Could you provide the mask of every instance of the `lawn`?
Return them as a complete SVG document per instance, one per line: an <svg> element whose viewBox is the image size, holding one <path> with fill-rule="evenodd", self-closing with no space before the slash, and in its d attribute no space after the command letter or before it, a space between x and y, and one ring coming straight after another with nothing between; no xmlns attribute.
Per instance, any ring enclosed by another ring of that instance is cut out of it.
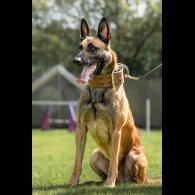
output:
<svg viewBox="0 0 195 195"><path fill-rule="evenodd" d="M96 148L96 145L89 133L88 136L83 163L83 170L80 179L80 184L75 188L71 188L67 185L70 178L73 166L74 160L75 151L74 134L64 130L57 130L47 131L33 130L32 133L32 195L43 194L79 194L86 195L104 194L108 195L110 194L123 195L127 194L132 195L157 195L162 194L162 184L157 183L143 184L128 184L116 185L114 189L109 189L98 184L99 178L92 170L89 165L90 156L92 151ZM147 156L149 165L147 175L149 177L154 177L162 175L162 131L152 131L149 135L145 131L141 131L141 139L146 151Z"/></svg>

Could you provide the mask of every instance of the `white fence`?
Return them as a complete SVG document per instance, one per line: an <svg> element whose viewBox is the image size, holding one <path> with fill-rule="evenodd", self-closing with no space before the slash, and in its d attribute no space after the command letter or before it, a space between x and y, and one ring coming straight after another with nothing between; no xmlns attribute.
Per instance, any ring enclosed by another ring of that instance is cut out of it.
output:
<svg viewBox="0 0 195 195"><path fill-rule="evenodd" d="M75 108L77 104L77 102L75 101L32 101L32 107L35 106L39 107L39 108L42 112L42 118L39 122L38 126L44 128L48 129L53 125L61 126L63 127L67 126L70 130L74 130L72 129L76 128L76 117ZM52 112L53 112L53 107L56 107L57 105L57 114L54 115ZM63 110L62 111L63 114L61 114L61 108L63 109L64 105L67 109L68 108L65 114L65 109ZM44 127L44 123L45 125L46 123L48 124ZM35 116L31 116L34 118L35 118Z"/></svg>

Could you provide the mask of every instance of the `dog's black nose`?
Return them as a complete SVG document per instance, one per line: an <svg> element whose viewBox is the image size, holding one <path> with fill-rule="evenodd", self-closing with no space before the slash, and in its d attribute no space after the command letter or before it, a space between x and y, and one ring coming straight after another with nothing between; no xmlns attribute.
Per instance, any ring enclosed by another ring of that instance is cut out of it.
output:
<svg viewBox="0 0 195 195"><path fill-rule="evenodd" d="M80 57L75 57L75 59L73 61L74 64L77 65L81 65L82 63L82 58Z"/></svg>

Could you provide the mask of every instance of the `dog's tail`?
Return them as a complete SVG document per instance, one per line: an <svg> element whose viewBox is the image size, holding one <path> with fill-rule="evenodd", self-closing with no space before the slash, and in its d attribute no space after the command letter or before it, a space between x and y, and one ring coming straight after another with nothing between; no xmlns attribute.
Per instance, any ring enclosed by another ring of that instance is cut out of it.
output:
<svg viewBox="0 0 195 195"><path fill-rule="evenodd" d="M162 177L160 176L161 177L149 178L150 177L145 178L145 182L148 183L162 182Z"/></svg>

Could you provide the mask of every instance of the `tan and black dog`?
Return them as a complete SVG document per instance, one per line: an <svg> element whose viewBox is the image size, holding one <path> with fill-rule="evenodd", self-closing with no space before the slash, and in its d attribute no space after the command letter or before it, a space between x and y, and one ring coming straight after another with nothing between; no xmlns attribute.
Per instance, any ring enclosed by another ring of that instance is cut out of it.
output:
<svg viewBox="0 0 195 195"><path fill-rule="evenodd" d="M77 113L77 119L78 127L76 131L76 151L74 168L70 182L71 187L78 184L82 168L82 163L87 135L88 130L99 147L93 151L90 162L91 167L101 178L105 183L103 184L110 187L115 187L115 182L134 182L141 183L146 180L147 162L143 147L140 140L123 86L124 78L122 67L117 64L117 57L115 53L110 47L110 41L111 37L106 19L103 17L98 26L98 32L95 37L90 35L88 25L86 21L82 19L81 24L80 43L78 55L74 58L73 63L84 67L80 79L76 82L85 83L85 88L82 93L78 102ZM159 179L148 179L148 181L156 181Z"/></svg>

